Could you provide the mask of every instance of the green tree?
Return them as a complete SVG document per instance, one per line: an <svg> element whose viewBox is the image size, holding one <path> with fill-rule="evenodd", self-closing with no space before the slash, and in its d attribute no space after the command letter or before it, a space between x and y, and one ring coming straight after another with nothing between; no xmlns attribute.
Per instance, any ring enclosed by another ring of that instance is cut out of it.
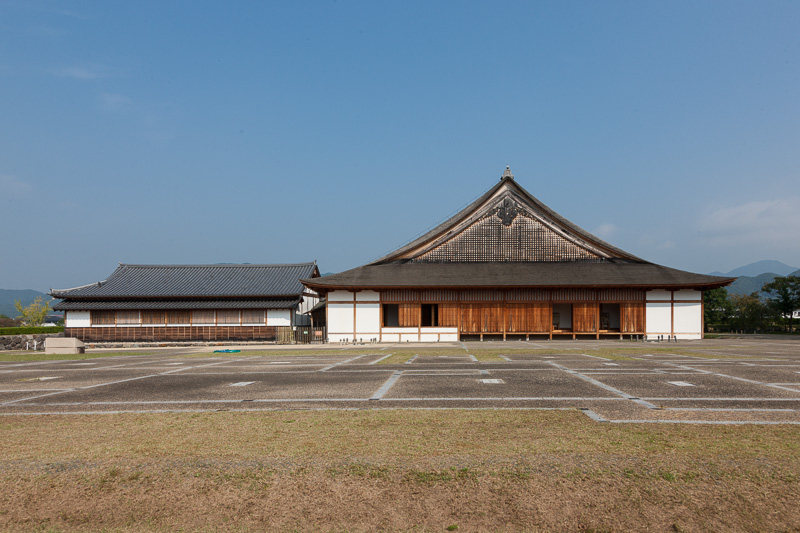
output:
<svg viewBox="0 0 800 533"><path fill-rule="evenodd" d="M770 304L783 322L786 332L792 332L793 311L800 309L800 277L796 276L788 276L786 277L776 277L772 282L764 284L762 288L762 292L769 296Z"/></svg>
<svg viewBox="0 0 800 533"><path fill-rule="evenodd" d="M710 326L716 326L718 327L727 325L733 312L733 307L726 288L723 287L704 291L703 295L704 309L704 320L705 330L708 331Z"/></svg>
<svg viewBox="0 0 800 533"><path fill-rule="evenodd" d="M25 307L22 306L20 300L16 300L14 304L19 313L24 325L31 326L40 326L45 320L48 312L50 311L49 302L43 302L43 297L37 297L32 303Z"/></svg>
<svg viewBox="0 0 800 533"><path fill-rule="evenodd" d="M730 323L734 330L747 331L764 331L772 321L774 313L771 307L764 301L760 298L758 293L755 292L749 295L741 295L735 294L730 297L733 311Z"/></svg>

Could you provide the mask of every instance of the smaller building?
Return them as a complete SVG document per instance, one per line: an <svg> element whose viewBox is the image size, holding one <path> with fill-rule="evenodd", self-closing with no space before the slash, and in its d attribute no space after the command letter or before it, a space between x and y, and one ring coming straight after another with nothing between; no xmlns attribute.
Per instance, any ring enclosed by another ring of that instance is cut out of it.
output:
<svg viewBox="0 0 800 533"><path fill-rule="evenodd" d="M316 263L295 264L146 265L121 264L106 280L75 288L51 290L49 295L62 300L54 309L65 312L65 335L87 341L151 341L232 340L291 341L294 327L310 325L309 311L319 302L318 295L301 284L299 280L320 277Z"/></svg>

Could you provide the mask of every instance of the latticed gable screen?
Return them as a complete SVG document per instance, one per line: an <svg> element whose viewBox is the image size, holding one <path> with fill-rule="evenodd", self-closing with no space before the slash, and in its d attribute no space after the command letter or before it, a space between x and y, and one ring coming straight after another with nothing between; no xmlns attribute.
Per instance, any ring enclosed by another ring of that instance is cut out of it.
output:
<svg viewBox="0 0 800 533"><path fill-rule="evenodd" d="M475 221L462 232L438 246L411 260L418 263L459 262L540 262L563 261L583 261L602 260L601 256L578 245L554 231L535 218L520 214L509 225L505 225L498 216L491 215Z"/></svg>

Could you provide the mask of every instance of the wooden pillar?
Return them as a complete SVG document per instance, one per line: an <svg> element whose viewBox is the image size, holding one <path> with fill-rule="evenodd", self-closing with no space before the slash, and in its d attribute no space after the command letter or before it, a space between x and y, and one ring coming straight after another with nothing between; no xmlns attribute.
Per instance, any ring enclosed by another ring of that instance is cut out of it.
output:
<svg viewBox="0 0 800 533"><path fill-rule="evenodd" d="M674 289L671 293L671 335L674 336L674 291L675 293Z"/></svg>
<svg viewBox="0 0 800 533"><path fill-rule="evenodd" d="M596 336L596 340L599 340L599 330L600 308L600 292L595 289L595 315L596 313L595 320Z"/></svg>
<svg viewBox="0 0 800 533"><path fill-rule="evenodd" d="M507 300L508 291L503 291L503 303L502 307L503 321L503 341L506 341L506 332L507 328L506 324L508 311L508 307Z"/></svg>

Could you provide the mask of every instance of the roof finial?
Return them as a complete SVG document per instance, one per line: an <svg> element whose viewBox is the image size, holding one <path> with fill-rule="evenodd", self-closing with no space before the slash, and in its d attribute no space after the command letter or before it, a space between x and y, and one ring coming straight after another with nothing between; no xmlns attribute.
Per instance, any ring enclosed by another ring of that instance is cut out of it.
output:
<svg viewBox="0 0 800 533"><path fill-rule="evenodd" d="M508 164L501 178L501 181L506 178L514 179L514 177L510 170L510 166Z"/></svg>

